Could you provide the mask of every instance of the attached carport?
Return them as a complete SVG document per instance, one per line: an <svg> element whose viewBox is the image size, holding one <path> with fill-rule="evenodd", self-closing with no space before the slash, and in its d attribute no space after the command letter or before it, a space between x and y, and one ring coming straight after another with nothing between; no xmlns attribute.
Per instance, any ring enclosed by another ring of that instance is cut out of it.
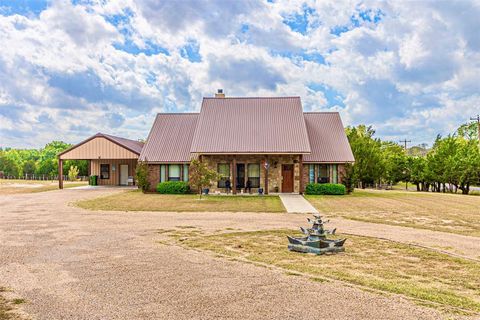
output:
<svg viewBox="0 0 480 320"><path fill-rule="evenodd" d="M98 185L130 185L135 183L133 179L138 158L143 146L143 142L118 137L101 133L97 134L64 151L58 155L59 165L59 188L63 190L63 160L88 160L88 171L89 175L98 175Z"/></svg>

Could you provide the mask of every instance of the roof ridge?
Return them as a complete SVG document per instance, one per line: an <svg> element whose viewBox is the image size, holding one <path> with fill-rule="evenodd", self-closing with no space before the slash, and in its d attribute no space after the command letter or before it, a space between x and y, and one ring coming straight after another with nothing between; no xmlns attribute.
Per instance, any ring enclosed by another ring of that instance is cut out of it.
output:
<svg viewBox="0 0 480 320"><path fill-rule="evenodd" d="M191 115L195 114L196 115L200 114L200 112L158 112L157 115Z"/></svg>
<svg viewBox="0 0 480 320"><path fill-rule="evenodd" d="M302 113L307 114L336 114L334 113L339 114L339 112L337 111L305 111Z"/></svg>
<svg viewBox="0 0 480 320"><path fill-rule="evenodd" d="M281 97L275 96L269 96L263 97L259 96L245 97L236 97L230 96L228 97L217 98L215 97L203 97L203 99L216 99L220 100L225 99L285 99L300 98L300 96L279 96Z"/></svg>

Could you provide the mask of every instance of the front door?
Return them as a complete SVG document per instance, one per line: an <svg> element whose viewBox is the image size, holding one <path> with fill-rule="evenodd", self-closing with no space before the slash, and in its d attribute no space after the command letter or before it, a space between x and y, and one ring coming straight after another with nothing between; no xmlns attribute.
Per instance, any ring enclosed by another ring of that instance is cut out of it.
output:
<svg viewBox="0 0 480 320"><path fill-rule="evenodd" d="M282 189L281 191L285 193L293 192L293 182L294 174L293 165L291 164L286 164L282 165Z"/></svg>
<svg viewBox="0 0 480 320"><path fill-rule="evenodd" d="M120 165L120 185L127 185L128 183L128 165Z"/></svg>
<svg viewBox="0 0 480 320"><path fill-rule="evenodd" d="M241 189L245 188L245 164L242 164L238 163L237 166L236 171L236 186L237 190L241 190Z"/></svg>

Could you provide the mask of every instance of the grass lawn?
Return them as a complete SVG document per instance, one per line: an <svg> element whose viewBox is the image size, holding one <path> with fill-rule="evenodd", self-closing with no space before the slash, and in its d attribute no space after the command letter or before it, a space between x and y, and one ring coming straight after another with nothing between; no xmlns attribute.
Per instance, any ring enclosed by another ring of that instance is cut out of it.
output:
<svg viewBox="0 0 480 320"><path fill-rule="evenodd" d="M349 219L370 222L412 227L480 237L480 197L455 194L398 191L394 190L387 191L381 190L361 190L357 189L351 195L343 196L305 196L320 212L330 216L337 216Z"/></svg>
<svg viewBox="0 0 480 320"><path fill-rule="evenodd" d="M198 195L174 195L152 194L144 194L138 190L76 202L76 205L82 208L92 210L134 211L201 211L224 212L286 212L278 196L218 196L212 195L204 196L200 201Z"/></svg>
<svg viewBox="0 0 480 320"><path fill-rule="evenodd" d="M30 193L41 192L54 190L58 189L58 181L44 180L24 180L4 179L0 179L0 194L7 194ZM74 182L64 181L64 188L68 188L80 186L87 185L87 181L81 182Z"/></svg>
<svg viewBox="0 0 480 320"><path fill-rule="evenodd" d="M368 237L348 236L345 253L319 256L287 251L287 235L294 235L299 233L292 230L274 230L251 232L232 232L212 234L205 234L197 229L192 230L165 230L159 231L175 240L177 244L190 248L212 251L218 254L243 261L265 264L281 268L291 275L303 274L317 281L339 280L366 288L383 292L401 294L421 303L451 312L480 315L480 263L447 255L426 249Z"/></svg>

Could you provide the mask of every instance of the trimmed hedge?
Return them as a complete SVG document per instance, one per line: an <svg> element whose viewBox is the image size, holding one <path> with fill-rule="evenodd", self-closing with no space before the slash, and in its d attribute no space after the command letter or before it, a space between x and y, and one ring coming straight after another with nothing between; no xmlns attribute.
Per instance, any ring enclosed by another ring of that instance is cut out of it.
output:
<svg viewBox="0 0 480 320"><path fill-rule="evenodd" d="M346 191L346 187L342 184L332 184L328 183L324 184L316 183L309 183L306 187L305 193L308 195L345 195Z"/></svg>
<svg viewBox="0 0 480 320"><path fill-rule="evenodd" d="M187 182L179 181L167 181L169 182L164 182L158 183L156 189L158 193L165 194L184 194L189 193L190 189L188 184Z"/></svg>

